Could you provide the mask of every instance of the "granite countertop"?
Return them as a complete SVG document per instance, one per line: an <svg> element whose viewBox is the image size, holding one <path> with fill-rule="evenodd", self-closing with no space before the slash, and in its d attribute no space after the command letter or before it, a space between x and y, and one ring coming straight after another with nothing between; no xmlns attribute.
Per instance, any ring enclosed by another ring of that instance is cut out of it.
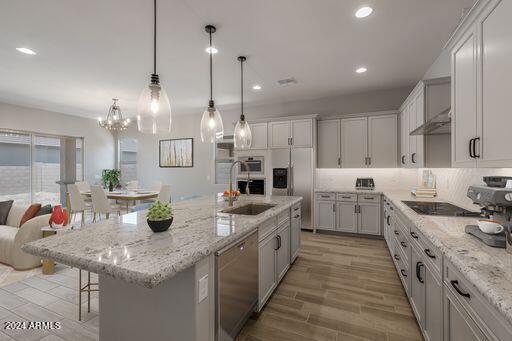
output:
<svg viewBox="0 0 512 341"><path fill-rule="evenodd" d="M420 230L444 255L445 259L449 260L466 279L475 287L478 292L512 324L512 256L503 249L493 248L484 244L474 237L464 232L465 225L477 225L477 219L466 217L444 217L420 215L404 204L401 200L418 200L407 191L385 191L384 194L404 216ZM446 201L438 198L433 199L419 199L423 201ZM456 205L461 206L463 205L451 202Z"/></svg>
<svg viewBox="0 0 512 341"><path fill-rule="evenodd" d="M181 271L195 264L209 255L236 241L241 239L254 230L259 224L301 201L302 197L270 196L242 196L233 206L241 206L248 203L263 203L272 204L276 206L256 216L231 215L219 212L227 207L227 203L221 198L212 195L173 203L174 215L173 225L167 232L153 233L148 226L146 220L147 211L136 212L98 222L79 229L66 232L23 245L22 249L28 253L99 274L106 274L121 280L151 288L172 277Z"/></svg>

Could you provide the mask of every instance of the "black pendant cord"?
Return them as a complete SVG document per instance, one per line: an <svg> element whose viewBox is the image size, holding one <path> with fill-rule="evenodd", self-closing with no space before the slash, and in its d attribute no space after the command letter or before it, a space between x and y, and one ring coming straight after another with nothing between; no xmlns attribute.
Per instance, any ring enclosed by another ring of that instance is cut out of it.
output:
<svg viewBox="0 0 512 341"><path fill-rule="evenodd" d="M245 120L244 111L244 105L243 101L244 97L243 86L243 64L244 60L243 58L240 62L241 66L241 121L243 121Z"/></svg>
<svg viewBox="0 0 512 341"><path fill-rule="evenodd" d="M213 107L213 63L212 59L213 59L212 40L212 34L211 29L209 33L210 47L209 53L210 55L210 107Z"/></svg>
<svg viewBox="0 0 512 341"><path fill-rule="evenodd" d="M156 74L156 53L157 35L157 0L154 0L154 39L153 44L154 42L154 48L153 50L154 54L153 59L154 63L154 67L153 74Z"/></svg>

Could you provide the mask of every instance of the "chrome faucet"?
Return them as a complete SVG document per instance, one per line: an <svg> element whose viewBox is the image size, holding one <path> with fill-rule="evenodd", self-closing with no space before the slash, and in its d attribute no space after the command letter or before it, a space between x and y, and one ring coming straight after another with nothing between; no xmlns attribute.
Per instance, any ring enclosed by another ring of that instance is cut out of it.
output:
<svg viewBox="0 0 512 341"><path fill-rule="evenodd" d="M232 163L229 174L230 175L229 182L229 201L228 203L229 207L233 207L232 187L232 182L233 184L232 178L233 170L234 166L238 163L240 164L244 164L247 170L247 183L246 188L245 190L247 195L250 195L249 184L251 182L250 177L250 173L248 163L242 160L239 160Z"/></svg>

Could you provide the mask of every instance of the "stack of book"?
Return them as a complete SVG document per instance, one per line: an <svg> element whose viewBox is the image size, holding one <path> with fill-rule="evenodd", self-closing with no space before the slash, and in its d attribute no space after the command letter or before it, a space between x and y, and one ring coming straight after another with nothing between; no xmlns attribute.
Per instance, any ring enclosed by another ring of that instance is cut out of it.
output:
<svg viewBox="0 0 512 341"><path fill-rule="evenodd" d="M420 187L418 187L412 190L412 194L418 198L433 198L437 196L437 192L436 188Z"/></svg>

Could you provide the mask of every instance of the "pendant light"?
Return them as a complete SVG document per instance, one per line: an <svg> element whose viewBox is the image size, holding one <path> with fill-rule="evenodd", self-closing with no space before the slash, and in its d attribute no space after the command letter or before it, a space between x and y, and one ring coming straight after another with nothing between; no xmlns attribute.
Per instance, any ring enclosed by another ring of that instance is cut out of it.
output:
<svg viewBox="0 0 512 341"><path fill-rule="evenodd" d="M240 119L237 123L235 127L234 134L234 140L235 148L240 149L248 149L251 147L252 139L252 135L250 127L248 122L246 122L244 113L243 90L243 64L246 60L246 57L242 56L238 57L238 59L240 61L241 73L241 112Z"/></svg>
<svg viewBox="0 0 512 341"><path fill-rule="evenodd" d="M157 35L157 7L156 0L154 0L153 53L153 72L150 78L150 82L148 86L144 88L139 98L138 107L138 114L137 119L139 132L155 134L158 133L169 133L171 129L171 124L172 120L171 115L171 109L169 99L163 87L161 86L159 76L156 70Z"/></svg>
<svg viewBox="0 0 512 341"><path fill-rule="evenodd" d="M209 104L202 116L200 129L201 131L201 138L202 142L208 142L213 143L217 140L222 139L224 134L223 124L221 116L219 112L215 107L213 96L213 82L212 78L213 74L213 64L212 57L213 59L212 38L212 34L216 32L216 28L210 24L205 27L206 32L209 33L209 38L210 46L209 50L210 64L210 97Z"/></svg>
<svg viewBox="0 0 512 341"><path fill-rule="evenodd" d="M110 107L106 119L99 118L99 123L100 127L110 130L118 131L119 130L126 130L130 124L130 119L128 118L124 119L122 113L120 106L118 104L118 99L113 98L113 103Z"/></svg>

